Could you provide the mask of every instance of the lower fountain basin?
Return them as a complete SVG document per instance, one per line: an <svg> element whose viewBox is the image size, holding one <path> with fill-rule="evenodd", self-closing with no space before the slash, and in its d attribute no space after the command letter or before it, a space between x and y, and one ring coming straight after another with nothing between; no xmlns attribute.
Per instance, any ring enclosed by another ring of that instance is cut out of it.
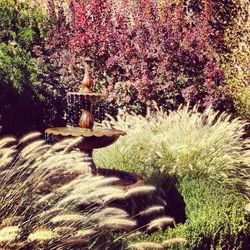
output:
<svg viewBox="0 0 250 250"><path fill-rule="evenodd" d="M98 168L97 171L97 175L99 175L107 177L116 177L120 179L119 185L125 190L131 189L131 188L143 185L145 181L138 176L132 173L125 171L116 169Z"/></svg>
<svg viewBox="0 0 250 250"><path fill-rule="evenodd" d="M78 127L57 127L53 128L49 128L45 130L46 138L49 142L54 140L59 141L66 138L81 137L82 137L82 141L81 142L77 147L81 150L91 150L108 146L115 142L120 136L126 135L127 134L123 131L114 129L102 128L87 129Z"/></svg>

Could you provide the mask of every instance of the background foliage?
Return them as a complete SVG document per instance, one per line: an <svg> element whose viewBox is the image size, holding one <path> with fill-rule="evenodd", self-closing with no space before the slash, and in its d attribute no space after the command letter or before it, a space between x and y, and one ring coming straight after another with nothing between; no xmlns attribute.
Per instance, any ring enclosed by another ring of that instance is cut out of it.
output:
<svg viewBox="0 0 250 250"><path fill-rule="evenodd" d="M60 111L58 108L56 114L53 114L53 111L58 104L53 91L52 79L48 57L48 53L44 48L46 31L48 24L47 18L41 13L41 9L36 5L31 7L28 1L19 2L11 0L0 0L0 80L0 112L2 119L3 133L22 134L32 129L42 129L53 120L55 120L57 115L60 115Z"/></svg>
<svg viewBox="0 0 250 250"><path fill-rule="evenodd" d="M192 105L199 101L203 108L211 104L215 109L224 110L249 118L249 72L248 63L249 53L247 41L249 37L249 17L247 7L250 0L215 1L211 0L173 1L155 0L141 1L120 1L107 0L103 1L47 0L39 8L35 1L20 1L2 0L1 5L1 86L1 111L4 128L3 132L22 133L33 128L42 130L47 126L64 124L62 110L66 110L65 99L65 90L76 89L83 75L83 62L86 57L93 60L91 64L95 75L95 89L103 92L109 97L95 108L95 116L102 119L105 111L115 115L118 107L123 107L145 115L148 106L154 106L154 102L166 109L176 109L180 103L188 102Z"/></svg>
<svg viewBox="0 0 250 250"><path fill-rule="evenodd" d="M225 78L227 82L228 95L231 96L234 101L234 109L237 114L249 119L250 115L250 101L249 103L250 91L249 84L250 78L249 61L250 56L249 43L248 45L250 31L249 10L249 0L233 0L229 1L215 1L215 8L216 18L220 24L218 28L219 32L223 35L222 45L218 46L221 59L221 64L225 72Z"/></svg>
<svg viewBox="0 0 250 250"><path fill-rule="evenodd" d="M75 83L81 79L82 71L82 61L87 57L93 60L92 66L96 78L96 88L102 90L108 97L109 104L120 107L125 106L137 112L145 114L146 106L151 106L154 100L158 105L168 109L176 108L179 104L187 101L194 103L200 100L204 107L212 103L216 108L225 109L225 100L224 89L225 85L224 72L219 63L218 54L213 45L215 40L221 36L216 34L216 29L211 25L212 11L213 5L208 1L194 3L182 1L128 1L130 2L108 0L104 1L79 1L71 0L68 9L63 8L63 4L55 6L50 0L50 16L53 23L53 28L49 36L49 48L54 51L53 58L55 65L60 71L60 81L66 88L75 88Z"/></svg>
<svg viewBox="0 0 250 250"><path fill-rule="evenodd" d="M42 9L33 1L0 0L0 114L3 133L21 134L33 128L43 130L46 126L61 124L63 115L65 91L77 89L77 84L82 79L84 59L90 58L95 77L95 90L103 91L108 97L97 110L97 117L104 111L114 114L119 106L146 116L124 113L119 113L117 117L103 123L106 126L115 126L128 132L128 136L110 147L98 151L95 155L98 165L108 167L119 167L144 176L160 186L161 182L160 178L170 173L179 179L178 187L186 205L187 222L163 233L159 232L147 239L155 239L161 242L169 237L184 237L188 239L188 248L227 248L244 249L249 243L249 216L243 210L245 203L242 194L249 198L249 139L244 139L246 122L238 119L233 119L224 113L215 113L212 108L222 111L226 110L246 118L250 116L249 101L249 25L248 0L187 0L157 0L120 1L108 0L68 0L46 0L48 9ZM11 209L3 210L9 207L22 205L29 218L29 205L26 210L27 202L35 202L35 197L24 196L19 192L11 193L3 187L1 192L8 197L24 198L21 203L14 204L10 201L2 210L6 217L6 224L2 225L0 234L4 243L6 230L11 229L15 237L20 230L14 225L8 223L16 220L7 216ZM38 141L35 148L28 147L25 152L34 158L51 147ZM3 167L12 160L16 162L15 149L11 146L8 150L2 149L1 154ZM22 182L27 173L25 170L13 187L20 191L19 185L23 186L23 191L32 189L30 183ZM189 102L191 107L200 102L199 107L178 109L180 103ZM54 237L53 231L38 229L39 237L46 232L48 237ZM26 230L29 225L25 218L21 218L25 225L23 239L27 240ZM155 112L149 113L147 107L152 107ZM30 165L15 165L25 169ZM163 112L158 106L169 112ZM61 168L60 162L54 161ZM16 173L10 172L15 178ZM177 108L176 112L169 111ZM64 236L68 237L69 230Z"/></svg>

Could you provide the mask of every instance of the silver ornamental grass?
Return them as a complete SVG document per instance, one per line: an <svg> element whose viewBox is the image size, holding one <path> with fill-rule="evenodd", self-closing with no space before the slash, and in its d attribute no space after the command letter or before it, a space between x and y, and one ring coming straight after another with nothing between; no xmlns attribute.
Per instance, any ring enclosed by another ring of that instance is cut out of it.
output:
<svg viewBox="0 0 250 250"><path fill-rule="evenodd" d="M238 118L232 118L226 113L215 112L211 107L206 108L202 113L198 111L198 106L191 108L188 106L180 106L178 110L167 113L159 109L153 112L149 110L146 117L139 116L132 113L127 113L121 110L116 119L108 115L108 119L102 123L106 126L113 127L127 131L127 136L122 137L114 144L109 147L96 151L94 156L97 163L102 166L109 167L112 165L122 169L135 172L143 176L149 177L163 171L167 173L171 173L181 176L189 173L206 174L210 177L237 186L242 193L249 196L250 186L250 139L243 139L247 122Z"/></svg>

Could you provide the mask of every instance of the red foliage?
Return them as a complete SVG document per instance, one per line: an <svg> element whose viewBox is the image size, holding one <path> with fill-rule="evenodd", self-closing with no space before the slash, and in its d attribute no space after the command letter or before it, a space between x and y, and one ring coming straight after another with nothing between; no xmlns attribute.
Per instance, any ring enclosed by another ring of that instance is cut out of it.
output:
<svg viewBox="0 0 250 250"><path fill-rule="evenodd" d="M61 10L56 18L55 8L50 4L52 20L58 20L53 22L53 28L48 39L48 48L53 52L51 57L60 71L61 79L65 87L74 88L73 82L81 80L83 59L89 56L93 61L92 66L95 72L95 79L97 88L102 90L108 97L108 101L119 106L126 106L138 111L147 105L151 105L153 101L166 108L174 108L180 103L188 101L192 103L199 101L204 107L211 103L217 106L223 104L223 87L224 81L223 72L216 60L217 56L213 45L215 37L215 30L211 27L212 7L207 3L211 1L205 1L200 10L196 11L182 1L165 1L165 8L160 11L157 1L153 0L123 1L107 0L70 0L70 9L68 15L63 17Z"/></svg>

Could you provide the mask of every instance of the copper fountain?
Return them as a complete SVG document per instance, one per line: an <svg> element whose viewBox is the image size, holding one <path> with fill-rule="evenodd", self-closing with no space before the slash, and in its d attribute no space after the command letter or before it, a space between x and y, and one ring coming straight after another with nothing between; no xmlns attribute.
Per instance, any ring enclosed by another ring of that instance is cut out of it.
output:
<svg viewBox="0 0 250 250"><path fill-rule="evenodd" d="M85 156L86 162L89 167L89 169L93 174L97 174L97 169L92 157L93 149L105 147L110 145L116 141L120 136L127 135L124 131L113 129L106 128L94 127L94 118L92 112L92 105L100 100L103 96L102 94L93 92L92 90L93 82L93 78L88 64L85 62L85 71L84 78L81 85L79 92L67 92L67 100L68 104L78 104L78 108L80 108L82 112L78 123L79 127L72 126L64 127L59 127L49 128L45 130L46 139L50 141L52 139L58 141L67 138L81 137L83 139L76 146Z"/></svg>

